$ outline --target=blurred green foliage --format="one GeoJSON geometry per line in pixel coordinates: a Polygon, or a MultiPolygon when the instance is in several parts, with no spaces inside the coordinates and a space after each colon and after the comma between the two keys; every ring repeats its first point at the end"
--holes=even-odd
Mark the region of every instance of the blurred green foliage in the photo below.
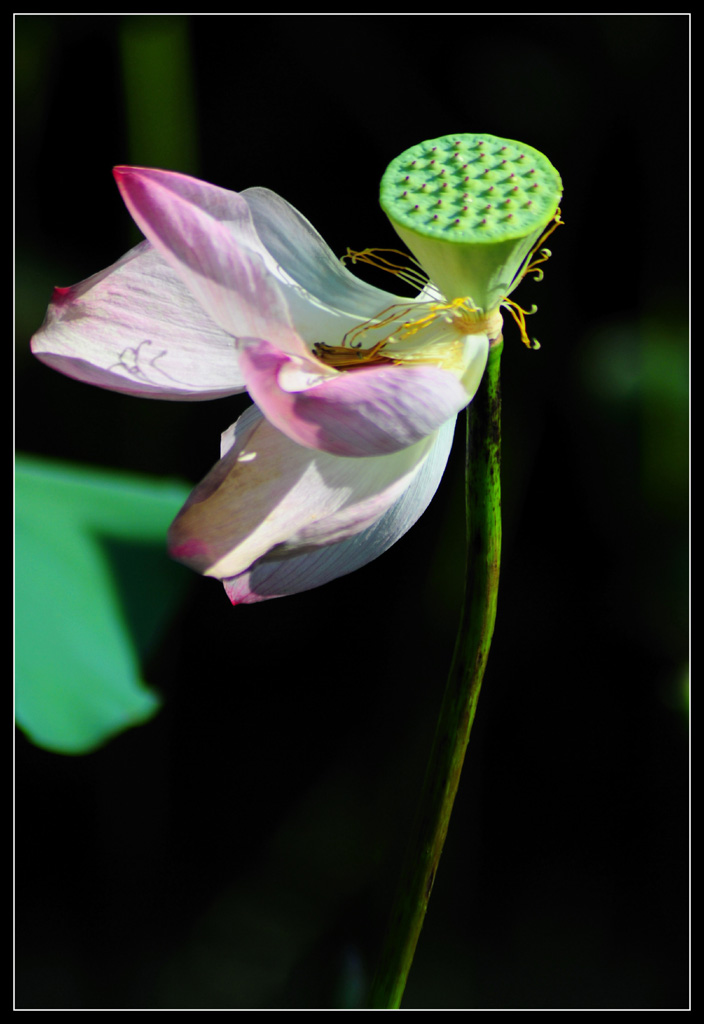
{"type": "Polygon", "coordinates": [[[184,173],[198,174],[198,134],[196,120],[196,107],[188,20],[183,17],[145,16],[124,17],[119,26],[119,39],[130,155],[129,163],[180,170],[184,173]]]}
{"type": "Polygon", "coordinates": [[[19,456],[15,466],[17,587],[16,592],[16,720],[35,744],[59,753],[78,754],[92,750],[125,729],[148,720],[159,707],[159,698],[143,684],[140,662],[145,662],[183,595],[188,575],[165,558],[164,538],[167,527],[188,494],[182,485],[149,481],[19,456]]]}

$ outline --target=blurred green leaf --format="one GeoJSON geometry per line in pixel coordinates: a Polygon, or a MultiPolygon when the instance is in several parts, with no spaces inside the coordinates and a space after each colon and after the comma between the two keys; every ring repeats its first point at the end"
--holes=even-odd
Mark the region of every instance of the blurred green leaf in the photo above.
{"type": "Polygon", "coordinates": [[[142,681],[140,661],[152,650],[189,581],[189,572],[170,562],[165,551],[165,535],[169,524],[188,494],[187,486],[170,481],[163,482],[18,456],[16,462],[16,717],[19,725],[34,743],[58,753],[79,754],[93,750],[123,730],[149,720],[157,710],[161,701],[142,681]]]}
{"type": "Polygon", "coordinates": [[[191,25],[188,16],[138,15],[122,18],[119,35],[130,160],[134,164],[161,167],[192,174],[198,172],[198,136],[191,50],[191,25]]]}

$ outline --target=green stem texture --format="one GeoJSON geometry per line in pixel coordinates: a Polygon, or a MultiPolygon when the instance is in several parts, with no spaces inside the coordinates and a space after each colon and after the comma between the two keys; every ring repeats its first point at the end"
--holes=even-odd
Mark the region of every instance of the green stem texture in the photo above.
{"type": "Polygon", "coordinates": [[[500,337],[491,345],[487,367],[480,387],[467,412],[466,487],[467,555],[465,591],[460,625],[417,816],[371,995],[371,1009],[392,1009],[400,1006],[445,840],[491,644],[496,614],[501,550],[500,450],[501,438],[500,359],[503,343],[500,337]]]}

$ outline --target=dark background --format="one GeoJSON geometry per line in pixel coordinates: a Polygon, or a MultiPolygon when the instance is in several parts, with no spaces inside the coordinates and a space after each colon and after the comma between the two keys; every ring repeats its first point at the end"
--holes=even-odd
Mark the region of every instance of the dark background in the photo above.
{"type": "MultiPolygon", "coordinates": [[[[278,191],[309,217],[335,251],[398,244],[375,198],[384,167],[410,144],[448,133],[483,131],[529,143],[544,152],[564,177],[563,219],[542,284],[524,283],[514,299],[541,307],[529,324],[543,348],[528,352],[509,320],[503,360],[504,549],[498,623],[464,775],[404,1005],[412,1009],[682,1009],[688,1005],[688,435],[689,19],[685,16],[37,16],[16,17],[17,445],[19,451],[196,482],[218,457],[219,435],[248,403],[241,399],[179,404],[132,399],[76,383],[33,361],[27,348],[55,284],[69,285],[110,264],[139,238],[112,182],[111,166],[126,162],[182,170],[234,190],[261,184],[278,191]]],[[[297,597],[233,609],[216,581],[193,577],[189,597],[145,674],[166,699],[158,718],[85,757],[61,757],[17,739],[17,1006],[22,1009],[306,1008],[362,1005],[419,787],[452,647],[461,584],[462,430],[437,497],[419,524],[387,554],[356,574],[297,597]]]]}

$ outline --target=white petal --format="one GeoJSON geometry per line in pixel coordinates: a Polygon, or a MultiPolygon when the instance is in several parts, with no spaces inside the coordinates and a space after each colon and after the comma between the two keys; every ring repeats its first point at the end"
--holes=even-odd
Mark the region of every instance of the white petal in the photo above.
{"type": "Polygon", "coordinates": [[[366,319],[373,317],[392,303],[413,301],[370,285],[353,275],[335,255],[322,237],[305,217],[282,197],[267,189],[256,187],[243,190],[242,195],[251,211],[255,228],[264,246],[285,273],[310,295],[322,301],[329,307],[366,319]]]}
{"type": "Polygon", "coordinates": [[[223,579],[246,571],[256,561],[276,549],[278,554],[305,551],[344,541],[370,527],[400,498],[435,447],[435,434],[396,454],[359,459],[343,458],[303,448],[288,439],[263,418],[258,409],[252,408],[237,422],[225,441],[226,455],[194,491],[172,525],[169,545],[172,555],[204,574],[223,579]]]}
{"type": "Polygon", "coordinates": [[[234,339],[211,320],[178,276],[149,243],[144,241],[107,269],[70,288],[57,288],[43,324],[32,340],[32,351],[40,360],[71,377],[109,389],[141,396],[176,400],[216,398],[244,391],[244,384],[238,368],[234,339]]]}
{"type": "Polygon", "coordinates": [[[455,420],[446,423],[438,432],[435,443],[398,500],[369,527],[355,536],[336,544],[282,557],[279,549],[275,549],[242,574],[222,581],[233,604],[250,603],[310,590],[357,570],[381,555],[400,539],[415,523],[430,503],[442,478],[452,444],[455,420]]]}

